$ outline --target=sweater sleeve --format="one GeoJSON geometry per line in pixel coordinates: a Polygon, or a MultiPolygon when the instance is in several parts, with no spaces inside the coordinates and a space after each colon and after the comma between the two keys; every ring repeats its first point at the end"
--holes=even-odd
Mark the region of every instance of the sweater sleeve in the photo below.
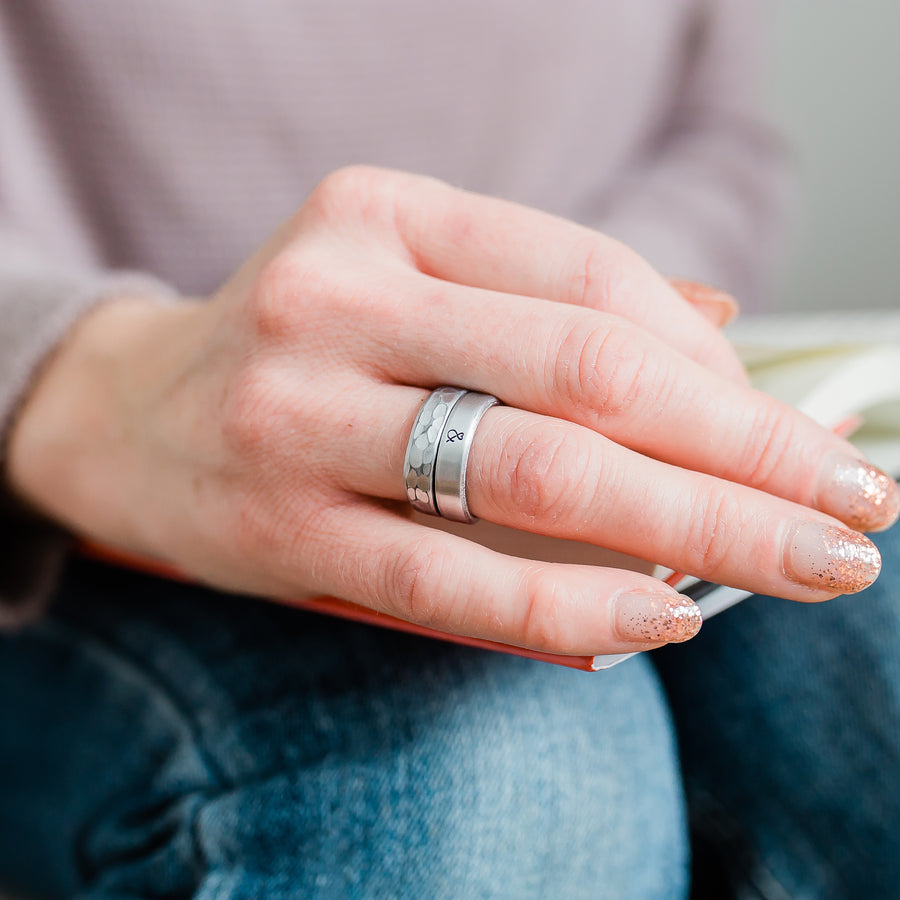
{"type": "Polygon", "coordinates": [[[700,280],[734,293],[748,311],[764,305],[771,269],[783,234],[784,202],[790,180],[786,145],[766,123],[760,100],[765,5],[738,0],[710,0],[701,4],[687,41],[681,75],[673,84],[670,112],[644,152],[617,181],[613,196],[587,216],[591,223],[637,250],[664,274],[700,280]]]}
{"type": "MultiPolygon", "coordinates": [[[[97,304],[117,296],[147,296],[171,299],[173,292],[167,285],[147,276],[129,272],[95,272],[55,267],[10,228],[0,228],[0,464],[15,413],[40,367],[82,314],[97,304]]],[[[0,627],[10,627],[34,618],[42,609],[56,581],[68,545],[64,531],[30,514],[6,491],[0,493],[0,627]]]]}

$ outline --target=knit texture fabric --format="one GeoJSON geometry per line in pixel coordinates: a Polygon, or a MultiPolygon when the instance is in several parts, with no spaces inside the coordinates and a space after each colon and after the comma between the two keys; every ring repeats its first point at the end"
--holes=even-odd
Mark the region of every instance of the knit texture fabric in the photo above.
{"type": "MultiPolygon", "coordinates": [[[[559,0],[555,4],[488,0],[443,4],[396,0],[376,4],[281,0],[265,5],[205,0],[153,3],[0,0],[0,432],[4,432],[39,367],[85,309],[120,293],[210,295],[326,174],[346,163],[367,163],[426,173],[476,191],[498,195],[579,220],[627,242],[664,273],[705,281],[732,292],[749,308],[762,302],[767,259],[778,238],[785,153],[760,116],[756,97],[760,5],[739,0],[559,0]]],[[[51,556],[20,550],[48,527],[6,520],[0,572],[19,567],[21,575],[0,586],[0,603],[35,602],[35,586],[52,582],[51,556]]]]}

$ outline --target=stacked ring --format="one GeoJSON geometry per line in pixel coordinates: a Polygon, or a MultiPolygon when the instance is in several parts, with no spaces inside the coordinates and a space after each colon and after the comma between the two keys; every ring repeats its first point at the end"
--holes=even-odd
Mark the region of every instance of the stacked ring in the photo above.
{"type": "Polygon", "coordinates": [[[410,503],[422,512],[469,524],[477,520],[469,512],[466,498],[466,471],[469,454],[477,425],[488,408],[499,403],[497,397],[444,385],[433,391],[422,404],[412,426],[404,463],[406,493],[410,503]]]}

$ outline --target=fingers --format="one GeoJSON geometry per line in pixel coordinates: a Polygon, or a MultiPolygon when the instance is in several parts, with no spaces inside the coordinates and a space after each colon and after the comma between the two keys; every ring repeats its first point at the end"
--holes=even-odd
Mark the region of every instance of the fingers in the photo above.
{"type": "MultiPolygon", "coordinates": [[[[517,409],[498,407],[487,411],[475,434],[467,469],[467,498],[472,514],[507,527],[598,545],[720,583],[761,593],[810,602],[860,590],[876,579],[881,564],[870,541],[831,518],[766,493],[646,458],[582,427],[517,409]]],[[[400,500],[405,494],[400,474],[407,436],[423,392],[391,387],[391,401],[364,403],[371,414],[357,418],[354,433],[385,436],[377,448],[365,448],[350,437],[334,467],[342,471],[345,488],[400,500]]]]}
{"type": "Polygon", "coordinates": [[[714,325],[719,328],[723,327],[733,320],[739,313],[739,306],[736,300],[730,295],[705,284],[689,280],[669,278],[669,284],[679,292],[683,298],[693,305],[695,309],[714,325]]]}
{"type": "MultiPolygon", "coordinates": [[[[445,281],[506,293],[583,306],[609,312],[636,323],[691,358],[735,381],[745,382],[744,371],[733,350],[708,317],[682,296],[685,281],[673,288],[634,252],[611,238],[571,222],[520,205],[455,189],[437,181],[403,175],[394,223],[418,270],[445,281]]],[[[707,311],[717,301],[707,296],[703,302],[707,311]]],[[[699,300],[697,288],[687,290],[692,301],[699,300]]]]}
{"type": "Polygon", "coordinates": [[[444,284],[426,297],[412,317],[428,323],[427,327],[392,328],[382,342],[391,349],[386,377],[405,384],[455,384],[499,396],[506,404],[581,424],[641,454],[762,490],[823,511],[861,530],[881,530],[895,521],[899,500],[892,480],[863,462],[850,444],[774,398],[726,381],[620,317],[548,302],[444,284]]]}
{"type": "Polygon", "coordinates": [[[503,555],[456,536],[415,524],[387,510],[363,511],[336,510],[326,529],[342,537],[320,549],[321,590],[393,616],[439,630],[568,655],[589,655],[648,649],[663,643],[687,640],[698,632],[702,620],[695,603],[647,575],[619,570],[528,561],[503,555]]]}
{"type": "Polygon", "coordinates": [[[507,526],[578,540],[647,558],[673,569],[746,590],[798,600],[822,600],[839,593],[853,593],[873,583],[881,568],[877,551],[867,539],[823,515],[753,489],[675,467],[636,454],[579,427],[512,409],[498,409],[485,416],[470,457],[467,492],[472,513],[507,526]]]}

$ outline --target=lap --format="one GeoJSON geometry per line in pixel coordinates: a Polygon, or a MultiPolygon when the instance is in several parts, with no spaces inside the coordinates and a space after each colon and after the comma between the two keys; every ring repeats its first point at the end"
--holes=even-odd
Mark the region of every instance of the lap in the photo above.
{"type": "MultiPolygon", "coordinates": [[[[685,856],[680,787],[666,704],[646,660],[636,660],[598,676],[378,630],[81,563],[71,569],[51,616],[22,635],[0,637],[0,879],[49,896],[366,897],[680,896],[683,892],[685,856]]],[[[757,597],[708,623],[692,643],[656,654],[676,716],[701,864],[717,859],[743,897],[890,897],[899,877],[892,830],[900,804],[900,528],[878,538],[885,561],[883,578],[868,592],[814,607],[757,597]]]]}
{"type": "Polygon", "coordinates": [[[680,781],[667,707],[652,668],[642,659],[599,676],[374,629],[79,562],[70,569],[51,616],[23,634],[0,638],[0,831],[13,836],[0,847],[0,878],[47,896],[352,897],[679,897],[685,889],[687,855],[680,781]]]}

